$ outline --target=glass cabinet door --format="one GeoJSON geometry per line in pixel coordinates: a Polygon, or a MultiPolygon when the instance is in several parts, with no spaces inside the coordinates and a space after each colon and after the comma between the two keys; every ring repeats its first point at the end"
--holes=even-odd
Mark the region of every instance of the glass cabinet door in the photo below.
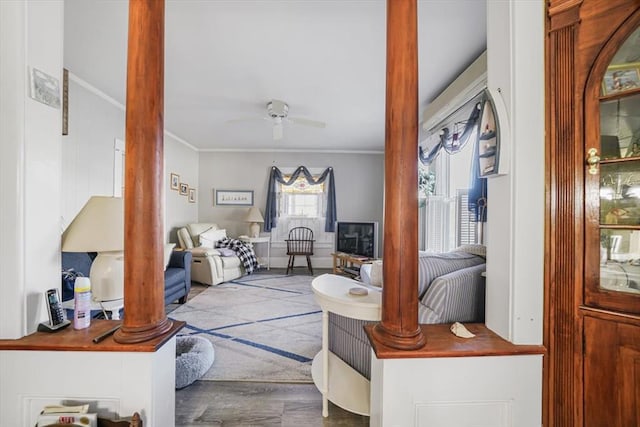
{"type": "Polygon", "coordinates": [[[632,313],[640,313],[640,42],[640,30],[636,30],[615,54],[604,72],[597,99],[592,101],[592,109],[587,100],[585,125],[588,152],[587,156],[586,203],[587,217],[591,216],[592,222],[587,221],[587,246],[599,239],[599,253],[587,251],[591,256],[586,258],[586,305],[632,313]],[[599,137],[599,144],[594,144],[591,135],[599,137]],[[599,255],[599,263],[594,259],[599,255]]]}

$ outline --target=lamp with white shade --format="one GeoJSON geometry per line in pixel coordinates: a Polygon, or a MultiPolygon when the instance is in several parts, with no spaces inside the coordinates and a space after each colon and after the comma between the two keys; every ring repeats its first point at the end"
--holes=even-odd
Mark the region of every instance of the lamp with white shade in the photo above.
{"type": "Polygon", "coordinates": [[[118,197],[92,196],[87,202],[64,232],[62,236],[62,252],[98,252],[97,256],[91,265],[90,274],[92,297],[95,301],[108,301],[124,298],[124,204],[123,199],[118,197]]]}
{"type": "Polygon", "coordinates": [[[253,238],[259,237],[260,229],[260,223],[264,223],[264,220],[259,209],[256,207],[251,207],[244,221],[250,223],[250,232],[249,236],[253,238]]]}

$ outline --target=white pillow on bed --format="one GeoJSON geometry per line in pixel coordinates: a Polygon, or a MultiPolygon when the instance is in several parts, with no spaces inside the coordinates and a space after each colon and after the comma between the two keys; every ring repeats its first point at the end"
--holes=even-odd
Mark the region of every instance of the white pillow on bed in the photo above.
{"type": "Polygon", "coordinates": [[[200,246],[210,248],[215,248],[215,243],[227,237],[226,234],[226,229],[218,229],[214,230],[210,229],[199,235],[200,246]]]}

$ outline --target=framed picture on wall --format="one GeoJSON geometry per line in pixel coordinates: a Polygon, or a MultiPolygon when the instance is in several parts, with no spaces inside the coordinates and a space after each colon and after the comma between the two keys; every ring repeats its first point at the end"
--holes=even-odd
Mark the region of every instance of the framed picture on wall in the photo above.
{"type": "Polygon", "coordinates": [[[188,195],[189,186],[185,183],[180,183],[179,186],[179,191],[181,195],[188,195]]]}
{"type": "Polygon", "coordinates": [[[617,66],[608,68],[603,79],[602,88],[602,94],[604,96],[636,89],[640,86],[640,74],[638,68],[634,67],[617,66]]]}
{"type": "Polygon", "coordinates": [[[191,203],[195,203],[196,199],[196,190],[193,188],[189,188],[188,193],[188,201],[191,203]]]}
{"type": "Polygon", "coordinates": [[[170,175],[170,183],[171,189],[179,191],[180,189],[180,184],[179,180],[180,178],[178,174],[172,173],[170,175]]]}
{"type": "Polygon", "coordinates": [[[221,206],[253,206],[253,190],[215,190],[215,201],[216,205],[221,206]]]}

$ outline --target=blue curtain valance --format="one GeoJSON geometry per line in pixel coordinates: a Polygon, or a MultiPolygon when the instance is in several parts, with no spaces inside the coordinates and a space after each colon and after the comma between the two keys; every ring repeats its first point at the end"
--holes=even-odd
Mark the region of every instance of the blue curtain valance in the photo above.
{"type": "MultiPolygon", "coordinates": [[[[419,145],[419,161],[426,166],[432,163],[442,149],[449,154],[454,154],[460,151],[464,145],[468,143],[471,136],[479,127],[482,113],[482,107],[487,97],[486,91],[483,91],[454,113],[446,122],[442,122],[447,125],[440,128],[438,141],[427,154],[419,145]],[[468,109],[470,104],[472,107],[467,119],[463,121],[456,121],[455,116],[459,117],[468,109]]],[[[471,167],[471,181],[469,185],[468,202],[468,207],[473,216],[475,222],[487,222],[487,181],[485,177],[481,177],[479,162],[479,138],[476,137],[474,142],[474,154],[471,167]]]]}
{"type": "Polygon", "coordinates": [[[426,166],[430,164],[437,156],[442,148],[449,154],[454,154],[460,151],[468,141],[473,131],[477,129],[481,113],[483,95],[481,99],[475,98],[470,102],[474,104],[468,118],[464,121],[455,122],[444,127],[440,130],[438,143],[426,154],[421,146],[419,146],[419,159],[422,164],[426,166]],[[454,128],[452,132],[451,128],[454,128]]]}
{"type": "Polygon", "coordinates": [[[304,166],[299,166],[287,181],[285,180],[282,173],[275,165],[271,169],[268,186],[267,201],[265,209],[265,213],[264,232],[270,232],[277,224],[276,182],[287,186],[293,184],[298,178],[302,174],[310,185],[320,184],[328,180],[327,202],[325,232],[335,232],[335,222],[337,218],[336,211],[335,188],[333,169],[332,167],[325,169],[319,178],[315,180],[309,170],[304,166]]]}

